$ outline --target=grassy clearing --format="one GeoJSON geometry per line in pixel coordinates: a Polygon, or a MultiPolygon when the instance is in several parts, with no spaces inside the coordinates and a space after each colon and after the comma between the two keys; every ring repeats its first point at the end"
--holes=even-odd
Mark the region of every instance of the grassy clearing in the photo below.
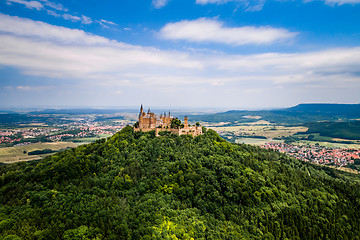
{"type": "Polygon", "coordinates": [[[354,174],[359,174],[359,170],[358,172],[357,170],[345,167],[338,167],[326,165],[328,167],[336,169],[342,171],[354,174]]]}
{"type": "Polygon", "coordinates": [[[30,155],[29,157],[28,152],[30,152],[35,150],[39,150],[50,149],[56,151],[77,146],[77,144],[70,142],[55,142],[53,143],[35,143],[22,146],[10,147],[4,148],[0,148],[0,162],[5,163],[12,163],[20,161],[29,161],[43,158],[44,157],[49,155],[51,154],[37,155],[30,155]],[[26,151],[26,153],[23,152],[26,151]]]}

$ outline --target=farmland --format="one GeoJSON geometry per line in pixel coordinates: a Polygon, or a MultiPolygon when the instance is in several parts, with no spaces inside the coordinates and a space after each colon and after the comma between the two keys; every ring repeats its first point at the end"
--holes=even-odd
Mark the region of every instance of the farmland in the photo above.
{"type": "Polygon", "coordinates": [[[10,147],[4,148],[0,148],[0,162],[5,163],[12,163],[20,161],[28,161],[40,159],[44,157],[49,155],[50,154],[38,155],[28,155],[28,153],[37,150],[52,149],[50,150],[57,151],[62,150],[68,148],[77,147],[75,146],[79,145],[71,142],[51,142],[49,143],[31,143],[26,145],[20,146],[10,147]]]}
{"type": "Polygon", "coordinates": [[[299,132],[303,132],[307,131],[307,128],[302,126],[290,127],[278,125],[268,124],[244,124],[236,126],[214,127],[208,127],[216,131],[221,135],[226,134],[232,135],[234,139],[244,137],[251,137],[258,136],[270,139],[285,137],[291,136],[299,132]]]}

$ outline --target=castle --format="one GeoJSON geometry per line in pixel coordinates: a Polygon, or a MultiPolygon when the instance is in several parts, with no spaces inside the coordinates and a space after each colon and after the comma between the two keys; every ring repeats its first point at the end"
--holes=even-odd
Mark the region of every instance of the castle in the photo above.
{"type": "Polygon", "coordinates": [[[188,118],[186,115],[184,118],[184,124],[181,124],[180,120],[170,116],[170,112],[162,114],[159,117],[155,114],[149,110],[145,113],[141,104],[141,106],[138,121],[134,126],[134,131],[141,131],[146,132],[155,130],[157,137],[160,131],[169,131],[177,135],[190,135],[195,136],[202,135],[202,126],[198,124],[194,126],[190,126],[188,123],[188,118]]]}

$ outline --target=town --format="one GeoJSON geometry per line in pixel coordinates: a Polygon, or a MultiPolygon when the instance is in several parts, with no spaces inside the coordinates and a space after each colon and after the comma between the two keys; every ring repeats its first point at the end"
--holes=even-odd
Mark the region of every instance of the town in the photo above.
{"type": "Polygon", "coordinates": [[[62,122],[50,124],[39,123],[35,124],[31,123],[18,125],[12,128],[8,127],[0,128],[0,147],[7,147],[18,146],[38,142],[48,142],[69,141],[76,142],[89,140],[88,143],[97,139],[95,138],[108,137],[119,131],[130,122],[125,120],[113,121],[93,121],[93,118],[82,117],[78,119],[73,118],[69,118],[67,123],[62,122]]]}
{"type": "Polygon", "coordinates": [[[317,164],[330,165],[334,165],[339,167],[343,167],[354,163],[354,160],[360,159],[360,149],[349,149],[331,148],[323,146],[311,145],[295,145],[283,143],[266,143],[260,147],[262,148],[273,149],[291,156],[303,161],[309,162],[317,164]]]}

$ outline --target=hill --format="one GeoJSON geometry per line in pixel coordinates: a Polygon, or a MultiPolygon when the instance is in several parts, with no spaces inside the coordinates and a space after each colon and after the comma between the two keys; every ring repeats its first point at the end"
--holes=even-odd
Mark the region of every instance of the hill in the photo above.
{"type": "Polygon", "coordinates": [[[270,110],[247,111],[237,110],[228,111],[223,113],[210,114],[206,115],[195,115],[189,116],[189,119],[193,121],[220,122],[229,122],[233,123],[238,122],[254,122],[260,119],[279,124],[301,124],[309,122],[324,121],[331,121],[352,119],[356,118],[360,118],[360,104],[299,104],[299,105],[289,108],[270,110]]]}
{"type": "Polygon", "coordinates": [[[360,140],[360,121],[352,121],[350,122],[322,122],[308,123],[304,125],[309,128],[308,129],[306,133],[312,134],[310,133],[318,133],[322,136],[338,138],[356,140],[360,140]]]}
{"type": "Polygon", "coordinates": [[[135,132],[128,126],[107,140],[101,140],[56,154],[40,161],[0,166],[0,232],[2,239],[357,239],[360,234],[360,189],[358,176],[339,172],[335,170],[312,165],[289,158],[280,153],[247,145],[240,145],[228,143],[211,130],[195,138],[164,133],[156,138],[154,131],[145,133],[135,132]]]}
{"type": "Polygon", "coordinates": [[[353,118],[355,118],[360,116],[360,104],[299,104],[299,105],[286,109],[291,112],[305,113],[309,113],[313,114],[331,116],[333,115],[338,116],[343,116],[349,118],[355,117],[353,118]]]}

